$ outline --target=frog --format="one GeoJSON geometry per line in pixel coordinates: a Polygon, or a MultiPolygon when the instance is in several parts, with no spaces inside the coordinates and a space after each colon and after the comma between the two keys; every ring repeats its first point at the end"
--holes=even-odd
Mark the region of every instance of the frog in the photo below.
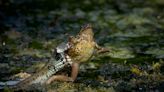
{"type": "Polygon", "coordinates": [[[71,36],[68,38],[68,42],[69,48],[65,51],[66,55],[67,53],[66,60],[70,62],[71,61],[72,63],[70,64],[72,68],[71,67],[71,72],[70,76],[60,75],[55,75],[49,78],[46,83],[49,84],[53,82],[54,81],[61,81],[74,82],[76,80],[79,70],[79,68],[80,64],[86,62],[90,60],[94,54],[99,54],[109,52],[111,51],[107,48],[102,47],[97,44],[94,38],[94,34],[93,31],[92,26],[91,24],[87,24],[83,26],[80,31],[76,36],[71,36]]]}

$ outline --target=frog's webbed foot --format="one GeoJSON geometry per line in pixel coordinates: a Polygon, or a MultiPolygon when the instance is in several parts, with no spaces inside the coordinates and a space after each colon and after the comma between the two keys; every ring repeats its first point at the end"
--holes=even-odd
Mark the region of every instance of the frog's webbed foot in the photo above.
{"type": "Polygon", "coordinates": [[[79,64],[77,63],[72,63],[71,67],[72,65],[72,69],[71,76],[70,77],[63,75],[55,75],[49,78],[46,82],[46,84],[49,84],[53,82],[54,81],[63,81],[70,82],[74,82],[74,81],[76,78],[78,74],[79,66],[79,64]]]}

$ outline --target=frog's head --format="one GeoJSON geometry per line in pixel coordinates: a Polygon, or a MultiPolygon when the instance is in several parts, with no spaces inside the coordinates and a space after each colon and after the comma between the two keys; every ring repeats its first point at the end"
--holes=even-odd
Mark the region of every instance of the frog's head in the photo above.
{"type": "Polygon", "coordinates": [[[78,35],[80,36],[78,37],[83,37],[91,39],[93,39],[94,34],[92,29],[92,25],[91,24],[87,24],[83,26],[80,31],[78,35]]]}

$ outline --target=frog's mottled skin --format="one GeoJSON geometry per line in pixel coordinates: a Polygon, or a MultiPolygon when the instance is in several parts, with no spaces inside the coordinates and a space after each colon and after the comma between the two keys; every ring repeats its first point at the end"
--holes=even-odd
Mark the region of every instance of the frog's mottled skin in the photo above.
{"type": "Polygon", "coordinates": [[[86,25],[86,26],[82,28],[78,35],[75,37],[70,37],[69,42],[71,46],[70,50],[69,48],[67,54],[69,55],[73,62],[80,62],[78,63],[83,62],[85,62],[92,56],[95,49],[96,45],[93,38],[94,34],[92,30],[92,29],[91,25],[86,25]]]}
{"type": "Polygon", "coordinates": [[[92,28],[93,27],[89,24],[85,25],[80,31],[79,34],[75,37],[70,37],[69,42],[71,46],[71,48],[69,48],[67,54],[69,55],[72,60],[72,62],[76,62],[80,63],[81,62],[85,62],[89,60],[94,53],[95,52],[99,53],[109,51],[108,49],[103,48],[99,46],[98,45],[94,40],[94,34],[92,28]]]}

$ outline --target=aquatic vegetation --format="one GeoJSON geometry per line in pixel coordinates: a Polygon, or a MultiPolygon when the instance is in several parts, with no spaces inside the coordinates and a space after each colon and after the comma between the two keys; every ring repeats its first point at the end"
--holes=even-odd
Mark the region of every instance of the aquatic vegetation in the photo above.
{"type": "MultiPolygon", "coordinates": [[[[16,74],[22,71],[31,73],[36,72],[35,70],[40,68],[51,56],[51,50],[60,43],[64,41],[69,35],[73,35],[77,33],[79,28],[83,24],[89,23],[93,24],[96,41],[101,45],[111,49],[111,53],[104,54],[98,57],[94,56],[89,64],[83,64],[78,78],[75,83],[62,83],[60,82],[49,85],[49,92],[53,90],[61,91],[77,91],[82,92],[86,91],[91,92],[106,92],[106,90],[115,92],[116,91],[122,92],[123,91],[132,91],[136,92],[141,91],[155,91],[164,92],[164,80],[163,76],[164,72],[164,67],[163,63],[164,55],[164,18],[163,7],[164,3],[163,0],[150,0],[146,1],[140,0],[98,0],[85,0],[81,1],[71,0],[15,0],[2,0],[0,4],[2,8],[0,10],[1,23],[0,34],[0,81],[9,80],[8,77],[16,74]]],[[[7,88],[4,89],[8,92],[7,88]]]]}
{"type": "Polygon", "coordinates": [[[158,59],[163,58],[164,58],[164,52],[163,48],[150,48],[144,53],[149,54],[151,54],[157,58],[160,58],[158,59]]]}
{"type": "Polygon", "coordinates": [[[131,50],[127,48],[123,48],[113,47],[113,48],[110,46],[111,51],[108,55],[113,58],[126,59],[130,58],[134,58],[135,56],[131,50]]]}

